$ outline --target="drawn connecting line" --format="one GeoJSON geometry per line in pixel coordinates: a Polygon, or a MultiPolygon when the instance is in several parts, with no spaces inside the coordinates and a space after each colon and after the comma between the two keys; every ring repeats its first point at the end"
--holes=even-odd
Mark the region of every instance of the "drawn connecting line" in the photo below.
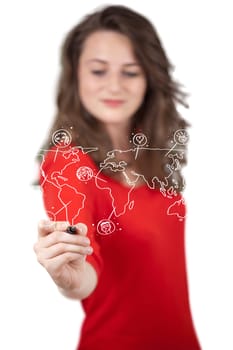
{"type": "Polygon", "coordinates": [[[188,143],[189,137],[189,136],[186,130],[184,129],[181,129],[177,130],[174,134],[173,139],[174,137],[174,142],[175,142],[173,146],[165,155],[166,156],[178,145],[186,145],[188,143]]]}
{"type": "Polygon", "coordinates": [[[184,156],[184,149],[176,149],[177,145],[181,146],[185,146],[189,140],[189,136],[186,130],[184,129],[179,129],[175,133],[174,132],[172,144],[174,141],[174,144],[168,151],[164,156],[170,158],[172,162],[166,165],[168,173],[164,180],[161,184],[160,191],[163,195],[171,198],[172,197],[177,195],[177,191],[178,185],[177,181],[174,179],[172,179],[172,182],[174,182],[174,187],[173,185],[169,188],[167,190],[168,184],[168,179],[173,176],[174,172],[180,170],[181,168],[180,160],[182,160],[184,156]],[[175,150],[177,152],[175,153],[170,153],[175,150]]]}
{"type": "Polygon", "coordinates": [[[140,149],[141,148],[147,144],[147,139],[146,135],[145,135],[142,133],[138,133],[134,135],[132,141],[133,143],[136,147],[135,160],[137,159],[138,155],[138,153],[140,149]]]}

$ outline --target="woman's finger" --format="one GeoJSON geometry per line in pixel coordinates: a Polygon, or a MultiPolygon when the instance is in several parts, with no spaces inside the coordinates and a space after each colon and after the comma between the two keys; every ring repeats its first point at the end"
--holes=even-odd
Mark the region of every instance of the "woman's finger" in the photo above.
{"type": "Polygon", "coordinates": [[[43,237],[46,236],[54,231],[65,231],[66,229],[69,225],[69,223],[65,221],[57,221],[41,220],[38,224],[38,229],[39,237],[43,237]]]}
{"type": "Polygon", "coordinates": [[[38,249],[41,247],[42,248],[47,248],[55,244],[60,243],[74,244],[77,245],[87,246],[90,244],[90,240],[88,237],[79,235],[71,235],[64,232],[58,231],[56,231],[44,237],[39,238],[39,239],[36,245],[37,245],[38,249]]]}
{"type": "Polygon", "coordinates": [[[38,259],[41,260],[47,260],[63,254],[67,252],[74,253],[82,255],[88,255],[92,254],[93,250],[93,248],[89,246],[86,247],[78,245],[63,243],[60,242],[48,248],[42,248],[38,254],[38,259]]]}
{"type": "Polygon", "coordinates": [[[54,279],[55,279],[59,278],[63,267],[68,264],[75,261],[76,262],[80,261],[80,265],[85,259],[85,255],[81,255],[76,253],[68,252],[66,252],[51,259],[42,261],[42,264],[48,272],[52,277],[54,279]]]}

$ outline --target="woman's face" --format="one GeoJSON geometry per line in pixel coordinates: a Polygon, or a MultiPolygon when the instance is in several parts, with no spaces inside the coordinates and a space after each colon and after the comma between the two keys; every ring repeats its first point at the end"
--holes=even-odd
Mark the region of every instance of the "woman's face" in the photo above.
{"type": "Polygon", "coordinates": [[[126,36],[116,32],[115,31],[98,31],[89,35],[84,44],[78,67],[78,86],[80,98],[85,108],[99,120],[107,125],[128,125],[130,119],[142,104],[146,90],[146,77],[139,63],[134,56],[132,44],[126,36]]]}

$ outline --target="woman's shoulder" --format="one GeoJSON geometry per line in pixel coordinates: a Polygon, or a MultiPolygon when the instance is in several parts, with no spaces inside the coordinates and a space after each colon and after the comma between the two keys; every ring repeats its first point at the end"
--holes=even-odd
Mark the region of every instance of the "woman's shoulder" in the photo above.
{"type": "Polygon", "coordinates": [[[71,145],[62,148],[60,147],[53,146],[47,150],[43,150],[41,162],[40,167],[40,176],[42,180],[48,178],[56,176],[68,178],[74,177],[76,180],[85,181],[89,180],[97,173],[98,169],[96,165],[91,157],[91,152],[94,152],[94,149],[86,149],[80,146],[71,145]]]}
{"type": "Polygon", "coordinates": [[[96,151],[96,149],[94,148],[85,148],[81,146],[69,145],[71,146],[61,147],[53,146],[48,149],[41,152],[42,162],[45,164],[65,164],[70,163],[89,164],[91,167],[95,164],[91,156],[91,153],[96,151]]]}

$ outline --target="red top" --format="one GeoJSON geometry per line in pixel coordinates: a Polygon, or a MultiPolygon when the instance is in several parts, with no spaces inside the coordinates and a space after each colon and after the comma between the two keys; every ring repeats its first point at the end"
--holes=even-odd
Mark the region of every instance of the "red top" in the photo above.
{"type": "MultiPolygon", "coordinates": [[[[147,184],[135,188],[135,182],[125,186],[102,173],[102,168],[98,169],[90,156],[90,150],[67,147],[66,149],[54,148],[47,153],[41,164],[41,184],[46,211],[52,220],[68,220],[72,225],[83,221],[88,227],[88,233],[94,252],[85,259],[95,268],[98,275],[98,285],[89,297],[81,301],[85,314],[78,350],[200,350],[191,315],[189,301],[185,260],[184,228],[185,206],[180,194],[163,193],[147,184]]],[[[114,171],[124,171],[124,165],[110,161],[109,157],[101,166],[107,166],[114,171]]]]}

